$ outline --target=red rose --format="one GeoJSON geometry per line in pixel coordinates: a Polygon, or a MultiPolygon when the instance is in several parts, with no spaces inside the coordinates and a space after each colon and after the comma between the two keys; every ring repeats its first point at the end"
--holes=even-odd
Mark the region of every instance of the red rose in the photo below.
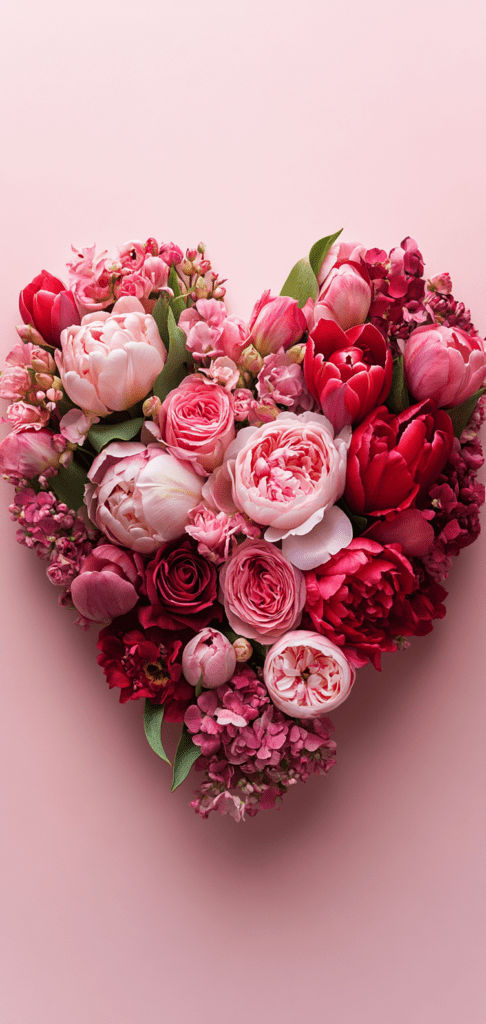
{"type": "Polygon", "coordinates": [[[24,323],[34,326],[47,344],[60,348],[60,335],[62,330],[70,326],[80,324],[80,316],[72,292],[66,289],[63,283],[44,269],[32,282],[21,291],[19,298],[19,309],[24,323]]]}
{"type": "Polygon", "coordinates": [[[383,515],[409,507],[414,504],[417,496],[425,492],[439,475],[451,451],[454,437],[451,419],[444,410],[438,410],[434,401],[429,399],[394,415],[382,406],[371,412],[353,433],[348,455],[345,500],[352,511],[373,515],[383,515]]]}
{"type": "Polygon", "coordinates": [[[371,324],[355,326],[345,332],[332,320],[320,319],[310,335],[307,345],[304,363],[305,380],[310,392],[319,403],[323,413],[333,425],[338,434],[344,425],[359,422],[373,409],[384,401],[390,391],[393,367],[392,354],[379,331],[371,324]]]}
{"type": "Polygon", "coordinates": [[[207,626],[212,619],[221,617],[221,607],[217,602],[217,573],[215,567],[198,553],[197,546],[188,536],[162,546],[148,564],[145,573],[145,588],[150,604],[139,608],[139,618],[143,627],[158,626],[164,629],[177,630],[182,626],[190,626],[195,633],[207,626]]]}
{"type": "Polygon", "coordinates": [[[120,703],[142,698],[164,705],[164,718],[168,721],[182,721],[187,707],[194,698],[194,689],[182,678],[181,653],[184,645],[192,633],[180,634],[176,640],[173,633],[154,627],[142,633],[133,616],[125,616],[116,620],[100,632],[97,647],[101,652],[97,659],[105,674],[110,687],[120,687],[120,703]]]}
{"type": "Polygon", "coordinates": [[[365,537],[361,537],[354,540],[322,566],[306,573],[307,600],[305,607],[316,630],[327,636],[337,645],[345,648],[347,656],[356,668],[370,661],[379,669],[382,651],[396,651],[397,645],[392,637],[399,635],[410,635],[416,630],[406,627],[412,623],[412,613],[404,620],[401,606],[417,584],[413,567],[402,553],[399,545],[383,546],[365,537]]]}

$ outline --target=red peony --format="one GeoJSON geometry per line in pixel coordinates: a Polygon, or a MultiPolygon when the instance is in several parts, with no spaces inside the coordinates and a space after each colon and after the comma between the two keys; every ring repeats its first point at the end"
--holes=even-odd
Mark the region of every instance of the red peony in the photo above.
{"type": "Polygon", "coordinates": [[[120,703],[142,698],[149,699],[155,703],[164,705],[164,719],[170,722],[182,721],[186,709],[194,697],[194,689],[182,677],[181,655],[184,644],[190,637],[189,631],[175,639],[173,633],[154,627],[143,632],[137,627],[136,619],[130,615],[116,620],[100,632],[97,647],[101,652],[97,659],[105,674],[110,687],[120,687],[120,703]]]}
{"type": "Polygon", "coordinates": [[[379,670],[382,652],[397,650],[397,636],[422,635],[430,631],[432,618],[441,617],[446,611],[440,603],[445,594],[442,588],[427,590],[427,594],[413,593],[419,585],[413,567],[401,551],[400,545],[383,546],[365,537],[355,539],[325,564],[305,574],[307,590],[306,609],[316,630],[330,638],[336,645],[344,647],[348,657],[357,668],[371,661],[379,670]]]}
{"type": "Polygon", "coordinates": [[[48,345],[60,348],[60,337],[62,330],[70,326],[80,324],[80,316],[72,292],[66,289],[63,283],[44,269],[33,281],[22,290],[19,297],[19,309],[24,323],[34,326],[48,345]]]}
{"type": "Polygon", "coordinates": [[[390,390],[393,370],[392,353],[377,328],[370,324],[352,327],[345,332],[332,320],[320,319],[311,334],[307,343],[304,365],[305,380],[310,392],[321,407],[323,413],[333,425],[338,434],[344,425],[359,422],[373,409],[386,399],[390,390]]]}
{"type": "Polygon", "coordinates": [[[412,506],[418,496],[426,492],[437,478],[450,454],[454,437],[451,419],[445,411],[437,409],[435,402],[428,399],[395,415],[382,406],[371,412],[353,433],[348,454],[345,500],[352,511],[373,515],[383,515],[412,506]]]}
{"type": "Polygon", "coordinates": [[[216,618],[221,620],[222,610],[217,601],[217,573],[214,566],[198,553],[197,545],[188,536],[176,540],[159,548],[154,557],[146,567],[144,589],[150,603],[139,608],[139,619],[142,626],[146,629],[152,626],[158,626],[164,629],[175,630],[188,626],[196,633],[216,618]]]}

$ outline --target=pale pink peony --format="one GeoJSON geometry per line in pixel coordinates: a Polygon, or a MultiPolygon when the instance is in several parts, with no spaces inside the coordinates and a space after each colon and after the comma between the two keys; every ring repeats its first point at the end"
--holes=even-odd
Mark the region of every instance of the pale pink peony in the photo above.
{"type": "Polygon", "coordinates": [[[0,472],[14,479],[20,479],[24,477],[29,479],[40,475],[59,466],[60,453],[55,448],[53,442],[56,435],[47,428],[36,429],[30,426],[11,432],[0,444],[0,472]]]}
{"type": "Polygon", "coordinates": [[[85,499],[90,517],[112,542],[146,554],[152,553],[165,542],[176,539],[182,535],[188,522],[188,512],[200,502],[202,481],[187,465],[181,463],[168,453],[161,451],[158,445],[147,447],[137,442],[113,442],[104,449],[94,461],[88,476],[91,482],[86,489],[85,499]]]}
{"type": "Polygon", "coordinates": [[[153,317],[145,312],[137,298],[125,297],[116,302],[112,314],[101,312],[84,316],[80,326],[74,326],[61,333],[62,352],[56,351],[55,356],[64,388],[72,401],[86,413],[102,416],[127,409],[146,396],[164,365],[167,354],[153,317]]]}
{"type": "Polygon", "coordinates": [[[209,473],[223,461],[224,452],[235,436],[233,409],[231,394],[219,385],[209,383],[197,375],[188,375],[178,387],[170,392],[161,407],[159,414],[159,425],[162,438],[173,455],[181,460],[190,461],[198,472],[209,473]]]}
{"type": "Polygon", "coordinates": [[[250,333],[248,340],[261,355],[265,356],[280,349],[285,349],[299,342],[307,328],[306,319],[296,300],[286,296],[272,297],[269,289],[261,297],[254,307],[249,325],[250,333]]]}
{"type": "Polygon", "coordinates": [[[271,699],[278,709],[291,717],[305,719],[323,716],[343,702],[349,694],[355,679],[355,671],[341,649],[325,637],[312,631],[302,630],[288,633],[275,643],[267,654],[264,666],[264,681],[271,699]]]}
{"type": "Polygon", "coordinates": [[[114,618],[128,613],[138,601],[138,589],[141,583],[143,572],[143,561],[140,555],[136,553],[132,554],[112,544],[97,545],[83,562],[80,573],[71,583],[71,597],[76,608],[86,620],[101,623],[109,622],[114,618]]]}
{"type": "Polygon", "coordinates": [[[449,408],[461,404],[483,385],[486,375],[486,353],[480,336],[467,334],[464,330],[434,324],[421,326],[412,332],[405,346],[404,361],[405,375],[408,388],[418,402],[426,398],[433,398],[438,407],[449,408]]]}
{"type": "Polygon", "coordinates": [[[185,679],[190,685],[196,686],[200,681],[205,688],[213,689],[224,684],[232,677],[236,667],[236,655],[233,647],[229,640],[220,632],[208,626],[200,632],[185,646],[182,657],[182,668],[185,679]]]}
{"type": "Polygon", "coordinates": [[[314,309],[314,317],[316,325],[320,319],[334,320],[344,332],[353,327],[364,323],[368,314],[372,297],[372,288],[366,271],[358,263],[350,262],[338,263],[326,277],[318,295],[314,309]]]}
{"type": "Polygon", "coordinates": [[[276,547],[263,540],[246,540],[236,550],[220,571],[220,582],[225,611],[231,627],[237,634],[267,645],[273,643],[299,624],[306,597],[305,581],[302,573],[289,562],[276,547]]]}

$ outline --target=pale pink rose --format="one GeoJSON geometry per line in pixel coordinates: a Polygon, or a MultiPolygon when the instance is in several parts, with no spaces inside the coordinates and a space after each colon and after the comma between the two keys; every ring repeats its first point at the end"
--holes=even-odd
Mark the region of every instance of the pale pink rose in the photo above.
{"type": "Polygon", "coordinates": [[[200,681],[205,688],[216,688],[227,682],[234,674],[236,667],[236,655],[233,647],[229,640],[220,632],[212,628],[208,627],[199,632],[185,647],[182,656],[182,669],[185,679],[190,685],[196,686],[200,681]]]}
{"type": "Polygon", "coordinates": [[[340,648],[320,634],[304,630],[288,633],[275,643],[267,654],[264,666],[264,681],[272,702],[282,711],[291,717],[306,719],[325,715],[340,704],[348,697],[355,679],[355,670],[345,656],[340,648]]]}
{"type": "Polygon", "coordinates": [[[46,427],[49,422],[50,417],[50,413],[48,409],[38,406],[31,405],[23,401],[18,401],[8,407],[7,412],[7,416],[16,431],[24,427],[29,426],[36,430],[46,427]]]}
{"type": "Polygon", "coordinates": [[[364,257],[367,248],[362,244],[353,242],[349,243],[340,241],[334,243],[329,250],[319,270],[317,278],[319,287],[321,287],[331,270],[337,265],[350,261],[359,263],[361,257],[364,257]]]}
{"type": "Polygon", "coordinates": [[[190,511],[188,516],[189,522],[185,530],[198,544],[198,552],[209,561],[216,565],[222,564],[233,550],[236,544],[238,535],[243,535],[254,538],[258,537],[260,532],[258,527],[248,522],[241,513],[229,515],[222,511],[215,511],[204,504],[200,504],[190,511]]]}
{"type": "Polygon", "coordinates": [[[269,289],[261,297],[254,307],[249,325],[250,333],[248,340],[263,357],[280,349],[289,347],[300,341],[307,328],[306,319],[296,300],[285,296],[272,297],[269,289]]]}
{"type": "Polygon", "coordinates": [[[103,312],[84,316],[80,326],[74,326],[62,332],[61,338],[62,352],[56,351],[55,356],[65,391],[74,403],[86,413],[102,416],[127,409],[146,396],[164,365],[167,354],[153,317],[145,312],[137,298],[125,297],[116,303],[111,314],[103,312]]]}
{"type": "Polygon", "coordinates": [[[300,622],[306,597],[305,581],[302,573],[289,562],[276,547],[263,540],[247,540],[235,550],[220,572],[221,597],[230,626],[238,634],[266,645],[272,644],[290,630],[295,628],[300,622]]]}
{"type": "Polygon", "coordinates": [[[235,438],[235,429],[231,394],[220,386],[206,382],[199,375],[188,375],[178,387],[170,392],[161,407],[159,414],[159,424],[161,436],[174,456],[182,460],[192,462],[197,470],[203,473],[209,473],[223,461],[224,453],[229,444],[235,438]]]}
{"type": "Polygon", "coordinates": [[[114,286],[114,295],[117,300],[123,297],[134,297],[140,300],[150,293],[150,284],[145,277],[142,272],[134,272],[129,274],[125,274],[117,279],[114,286]]]}
{"type": "Polygon", "coordinates": [[[438,325],[425,325],[418,328],[411,333],[405,346],[404,359],[405,376],[408,388],[418,402],[431,397],[439,407],[450,408],[460,404],[482,387],[486,376],[486,354],[481,337],[469,335],[464,330],[438,325]]]}
{"type": "Polygon", "coordinates": [[[104,544],[97,546],[83,562],[80,573],[71,583],[71,595],[74,605],[83,617],[90,621],[102,623],[127,613],[134,607],[138,600],[138,593],[143,575],[143,558],[137,553],[132,554],[114,545],[104,544]]]}
{"type": "Polygon", "coordinates": [[[319,292],[314,309],[314,317],[316,325],[320,319],[334,320],[344,332],[352,327],[364,323],[368,314],[372,297],[372,289],[366,270],[362,268],[360,264],[352,262],[344,262],[335,266],[327,276],[319,292]]]}
{"type": "Polygon", "coordinates": [[[130,240],[117,248],[119,261],[124,269],[129,269],[131,273],[140,270],[144,262],[146,255],[146,246],[141,240],[130,240]]]}
{"type": "Polygon", "coordinates": [[[200,373],[204,374],[204,379],[209,383],[219,384],[228,391],[234,390],[239,380],[239,371],[234,361],[227,356],[215,358],[207,368],[201,367],[200,373]]]}
{"type": "Polygon", "coordinates": [[[60,453],[53,446],[54,432],[46,428],[36,429],[29,426],[28,428],[20,429],[9,434],[0,444],[0,472],[15,479],[25,477],[29,479],[44,473],[48,470],[59,466],[60,453]]]}
{"type": "Polygon", "coordinates": [[[80,445],[84,444],[84,442],[93,422],[99,422],[99,417],[88,416],[79,409],[75,408],[69,410],[61,419],[59,425],[59,429],[62,436],[67,441],[73,444],[80,445]]]}
{"type": "Polygon", "coordinates": [[[181,537],[188,522],[188,512],[201,501],[202,480],[186,464],[182,464],[167,452],[162,452],[157,444],[147,447],[137,442],[114,442],[104,448],[94,461],[88,475],[91,482],[86,488],[85,499],[90,517],[112,542],[146,554],[152,553],[163,543],[181,537]]]}
{"type": "Polygon", "coordinates": [[[345,427],[339,436],[334,437],[333,428],[327,419],[320,414],[307,412],[299,416],[286,412],[280,414],[275,421],[258,428],[243,428],[227,452],[225,461],[228,474],[232,482],[232,496],[235,506],[255,522],[268,527],[265,538],[273,543],[292,533],[307,534],[322,520],[326,512],[342,495],[345,485],[347,449],[351,436],[350,427],[345,427]]]}

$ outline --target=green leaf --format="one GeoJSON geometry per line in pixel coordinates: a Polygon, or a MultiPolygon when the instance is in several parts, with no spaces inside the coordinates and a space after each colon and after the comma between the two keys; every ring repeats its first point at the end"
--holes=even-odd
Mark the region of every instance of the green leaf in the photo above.
{"type": "Polygon", "coordinates": [[[388,408],[392,413],[397,414],[410,407],[411,403],[409,396],[404,374],[404,362],[403,355],[398,354],[393,357],[393,372],[391,388],[386,403],[388,408]]]}
{"type": "Polygon", "coordinates": [[[316,299],[318,291],[318,286],[316,277],[308,259],[304,258],[297,262],[292,269],[283,286],[280,294],[284,296],[288,296],[297,300],[299,307],[302,308],[309,298],[316,299]]]}
{"type": "Polygon", "coordinates": [[[144,709],[144,727],[147,740],[150,746],[159,757],[169,764],[171,763],[165,752],[161,738],[161,730],[164,714],[164,706],[156,704],[146,698],[144,709]]]}
{"type": "Polygon", "coordinates": [[[174,293],[175,298],[179,297],[182,293],[178,276],[174,265],[171,265],[168,278],[168,285],[174,293]]]}
{"type": "Polygon", "coordinates": [[[144,417],[139,417],[127,420],[120,423],[110,424],[96,424],[92,426],[88,433],[88,437],[96,451],[100,452],[106,445],[115,440],[131,441],[139,433],[144,422],[144,417]]]}
{"type": "Polygon", "coordinates": [[[166,293],[162,293],[157,300],[152,311],[152,315],[156,323],[161,339],[166,347],[167,349],[169,345],[169,338],[167,322],[169,307],[169,297],[166,293]]]}
{"type": "Polygon", "coordinates": [[[174,297],[170,303],[170,307],[173,313],[176,324],[179,319],[180,315],[186,304],[182,293],[178,276],[174,266],[172,265],[169,272],[168,285],[174,292],[174,297]]]}
{"type": "Polygon", "coordinates": [[[49,478],[49,487],[55,494],[60,501],[65,503],[72,510],[77,511],[83,505],[84,499],[84,489],[88,479],[86,471],[73,460],[67,468],[60,466],[56,476],[49,478]]]}
{"type": "Polygon", "coordinates": [[[169,338],[169,349],[167,361],[154,383],[153,392],[162,402],[170,391],[176,388],[186,375],[185,363],[188,357],[185,345],[186,337],[183,331],[177,327],[172,310],[169,307],[167,323],[169,338]]]}
{"type": "Polygon", "coordinates": [[[451,418],[455,437],[460,438],[472,415],[481,396],[486,393],[486,387],[482,387],[467,399],[462,404],[450,409],[445,410],[451,418]]]}
{"type": "Polygon", "coordinates": [[[324,260],[331,247],[342,233],[342,229],[333,234],[320,239],[312,247],[309,254],[309,262],[317,279],[321,267],[324,260]]]}
{"type": "Polygon", "coordinates": [[[201,748],[194,743],[190,734],[184,724],[176,752],[173,773],[172,791],[174,791],[186,778],[193,764],[201,754],[201,748]]]}

